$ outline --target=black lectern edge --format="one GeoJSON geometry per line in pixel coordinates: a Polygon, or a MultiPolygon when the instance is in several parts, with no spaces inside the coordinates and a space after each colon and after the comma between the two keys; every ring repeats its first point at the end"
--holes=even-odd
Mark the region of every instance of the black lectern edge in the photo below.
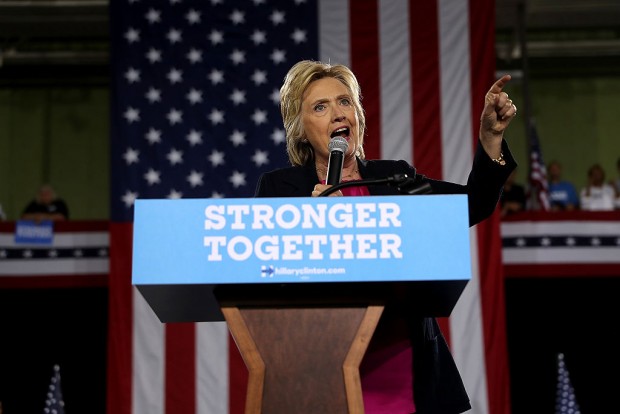
{"type": "Polygon", "coordinates": [[[161,322],[165,323],[178,322],[212,322],[225,320],[220,309],[221,305],[242,305],[246,307],[306,307],[310,306],[325,307],[336,307],[354,304],[380,304],[396,307],[421,316],[449,316],[469,280],[462,280],[339,282],[262,283],[258,284],[177,284],[155,285],[135,285],[154,311],[161,322]]]}

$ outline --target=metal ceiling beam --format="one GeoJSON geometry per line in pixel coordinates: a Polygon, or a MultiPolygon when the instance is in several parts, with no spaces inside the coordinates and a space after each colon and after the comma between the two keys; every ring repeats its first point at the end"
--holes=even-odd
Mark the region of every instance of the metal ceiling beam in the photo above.
{"type": "MultiPolygon", "coordinates": [[[[109,58],[109,0],[24,0],[0,1],[0,64],[9,65],[106,65],[109,58]]],[[[527,45],[530,57],[562,57],[585,58],[593,56],[620,56],[620,0],[496,0],[496,25],[499,33],[496,44],[498,58],[508,61],[520,58],[520,50],[515,34],[518,23],[517,4],[525,1],[528,31],[537,35],[528,37],[527,45]],[[600,27],[608,28],[607,36],[600,36],[600,27]]]]}
{"type": "Polygon", "coordinates": [[[75,38],[97,36],[107,36],[109,32],[109,10],[107,1],[97,0],[85,0],[81,1],[0,1],[0,38],[19,37],[48,37],[52,38],[65,37],[75,38]]]}

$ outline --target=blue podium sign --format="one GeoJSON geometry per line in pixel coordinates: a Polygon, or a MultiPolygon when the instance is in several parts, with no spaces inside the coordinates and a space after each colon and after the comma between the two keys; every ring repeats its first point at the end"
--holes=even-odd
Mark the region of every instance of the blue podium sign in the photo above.
{"type": "Polygon", "coordinates": [[[135,201],[133,257],[133,285],[251,284],[311,282],[434,281],[470,280],[471,274],[467,195],[426,195],[422,196],[383,196],[357,197],[216,199],[181,199],[177,200],[141,199],[135,201]]]}

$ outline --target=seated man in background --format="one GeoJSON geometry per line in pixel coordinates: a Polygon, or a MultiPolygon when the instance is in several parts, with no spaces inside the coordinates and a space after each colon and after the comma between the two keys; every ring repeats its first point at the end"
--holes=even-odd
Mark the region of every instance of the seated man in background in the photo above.
{"type": "MultiPolygon", "coordinates": [[[[616,192],[616,196],[619,200],[620,198],[620,159],[619,157],[616,163],[617,174],[617,178],[614,180],[612,180],[610,184],[613,186],[616,192]]],[[[620,209],[620,204],[617,204],[615,208],[620,209]]]]}
{"type": "Polygon", "coordinates": [[[555,160],[549,163],[547,171],[548,175],[549,192],[551,208],[552,211],[573,210],[577,209],[579,205],[579,199],[577,193],[573,184],[568,181],[562,179],[562,167],[560,163],[555,160]]]}
{"type": "Polygon", "coordinates": [[[584,210],[595,211],[604,211],[613,210],[618,203],[616,196],[616,193],[613,187],[605,182],[605,172],[603,168],[600,164],[593,164],[588,171],[588,185],[581,190],[580,197],[581,208],[584,210]]]}
{"type": "Polygon", "coordinates": [[[501,215],[502,217],[525,210],[526,200],[525,187],[515,182],[516,169],[512,171],[504,185],[502,193],[500,197],[501,215]]]}
{"type": "Polygon", "coordinates": [[[36,197],[26,207],[21,215],[21,219],[38,221],[47,220],[67,220],[69,217],[68,207],[62,198],[58,198],[54,190],[50,185],[47,184],[40,187],[36,197]]]}

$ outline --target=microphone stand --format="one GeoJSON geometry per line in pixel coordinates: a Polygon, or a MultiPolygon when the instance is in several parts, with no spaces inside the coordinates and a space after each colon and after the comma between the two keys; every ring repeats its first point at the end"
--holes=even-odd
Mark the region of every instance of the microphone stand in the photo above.
{"type": "Polygon", "coordinates": [[[396,187],[401,194],[412,195],[427,194],[431,193],[431,187],[428,182],[420,183],[417,177],[412,178],[405,174],[395,174],[395,175],[380,179],[372,179],[342,182],[341,182],[327,189],[317,196],[322,197],[327,196],[343,188],[357,186],[380,185],[385,184],[396,187]]]}

